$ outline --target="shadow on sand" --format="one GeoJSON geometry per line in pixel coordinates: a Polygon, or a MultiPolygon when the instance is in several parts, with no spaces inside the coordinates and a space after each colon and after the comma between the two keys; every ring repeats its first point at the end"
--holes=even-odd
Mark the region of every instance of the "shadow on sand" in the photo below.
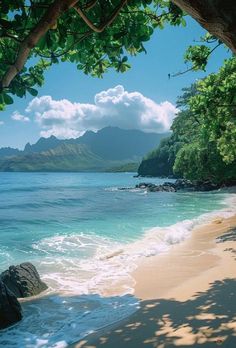
{"type": "Polygon", "coordinates": [[[178,347],[213,347],[220,346],[230,348],[236,348],[236,279],[226,279],[212,283],[208,291],[195,293],[195,297],[183,302],[172,299],[162,299],[142,301],[140,308],[135,312],[137,308],[136,298],[130,295],[111,297],[102,297],[98,295],[66,296],[46,296],[24,303],[24,320],[18,324],[0,333],[0,347],[7,348],[64,348],[73,342],[80,342],[71,346],[79,348],[92,348],[96,347],[105,348],[155,348],[178,347]],[[106,326],[104,330],[89,335],[82,339],[83,335],[106,326]],[[124,320],[130,307],[133,311],[130,317],[124,320]],[[118,323],[108,326],[118,318],[124,319],[118,323]]]}
{"type": "Polygon", "coordinates": [[[166,299],[142,301],[140,310],[127,320],[118,326],[111,328],[99,336],[92,335],[86,340],[80,342],[74,347],[85,348],[92,348],[96,347],[111,348],[142,348],[189,347],[214,347],[219,346],[231,348],[236,348],[236,279],[225,279],[222,281],[215,281],[206,292],[202,292],[196,293],[195,297],[185,302],[181,302],[174,300],[164,300],[166,299]]]}

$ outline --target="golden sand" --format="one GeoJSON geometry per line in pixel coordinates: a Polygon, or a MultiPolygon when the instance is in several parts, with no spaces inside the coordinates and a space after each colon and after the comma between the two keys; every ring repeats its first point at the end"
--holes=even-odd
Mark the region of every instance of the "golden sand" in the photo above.
{"type": "Polygon", "coordinates": [[[150,348],[183,347],[215,347],[220,346],[230,348],[236,348],[236,242],[233,238],[217,244],[215,239],[236,226],[236,216],[226,219],[219,218],[206,225],[195,228],[190,238],[181,244],[174,246],[170,253],[148,258],[141,262],[133,275],[136,281],[135,294],[141,301],[140,309],[127,319],[88,337],[73,346],[77,348],[92,348],[96,347],[113,348],[150,348]]]}

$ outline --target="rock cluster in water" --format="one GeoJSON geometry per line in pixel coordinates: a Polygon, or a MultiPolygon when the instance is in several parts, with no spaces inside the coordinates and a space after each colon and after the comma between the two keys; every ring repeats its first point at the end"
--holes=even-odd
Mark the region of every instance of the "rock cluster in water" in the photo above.
{"type": "Polygon", "coordinates": [[[159,185],[158,185],[151,183],[143,183],[143,182],[136,185],[135,188],[144,189],[145,189],[150,192],[160,192],[158,191],[165,192],[176,192],[176,187],[171,183],[167,182],[163,184],[159,185]]]}
{"type": "Polygon", "coordinates": [[[43,291],[47,289],[47,285],[41,281],[40,277],[34,265],[28,262],[15,266],[10,266],[8,270],[4,271],[0,276],[0,329],[3,329],[17,322],[22,319],[22,312],[20,304],[17,299],[37,295],[43,291]]]}
{"type": "MultiPolygon", "coordinates": [[[[163,184],[157,185],[157,184],[141,182],[134,187],[137,189],[143,189],[149,192],[175,192],[179,190],[198,191],[210,191],[215,190],[220,188],[220,186],[216,184],[209,182],[191,182],[190,180],[182,179],[178,179],[174,182],[164,182],[163,184]]],[[[134,188],[129,188],[121,187],[123,188],[119,188],[119,190],[129,190],[134,188]]]]}

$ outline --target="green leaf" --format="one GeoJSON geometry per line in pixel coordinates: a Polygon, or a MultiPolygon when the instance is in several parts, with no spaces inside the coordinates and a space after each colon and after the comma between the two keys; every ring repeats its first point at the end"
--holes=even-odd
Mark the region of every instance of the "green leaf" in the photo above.
{"type": "Polygon", "coordinates": [[[6,105],[8,105],[13,104],[13,99],[10,95],[6,94],[3,94],[3,100],[6,105]]]}
{"type": "Polygon", "coordinates": [[[33,96],[37,96],[38,95],[38,91],[36,89],[32,88],[27,88],[28,92],[33,96]]]}

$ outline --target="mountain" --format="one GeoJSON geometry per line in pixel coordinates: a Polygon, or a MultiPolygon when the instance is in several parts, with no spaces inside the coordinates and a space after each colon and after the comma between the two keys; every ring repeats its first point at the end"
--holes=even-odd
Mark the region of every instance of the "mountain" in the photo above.
{"type": "Polygon", "coordinates": [[[45,151],[38,153],[32,153],[15,157],[13,157],[0,161],[0,171],[42,171],[46,172],[57,171],[61,172],[68,171],[87,171],[102,170],[106,168],[107,164],[103,159],[98,156],[94,154],[88,149],[86,145],[80,144],[68,144],[62,143],[56,148],[45,151]]]}
{"type": "Polygon", "coordinates": [[[41,137],[35,144],[31,145],[28,142],[25,146],[24,151],[25,155],[26,153],[30,153],[46,151],[50,149],[53,149],[62,143],[63,143],[63,140],[58,139],[54,136],[50,136],[52,137],[46,138],[41,137]]]}
{"type": "Polygon", "coordinates": [[[168,133],[161,134],[153,133],[146,133],[139,130],[127,130],[121,129],[117,127],[106,127],[95,133],[91,131],[87,132],[82,136],[75,141],[81,144],[86,144],[91,150],[93,152],[105,159],[110,160],[114,160],[135,159],[139,161],[146,153],[158,145],[159,145],[161,139],[166,137],[168,133]]]}
{"type": "Polygon", "coordinates": [[[4,148],[0,148],[0,158],[2,158],[12,156],[18,155],[22,152],[18,149],[17,149],[9,147],[2,147],[4,148]]]}
{"type": "Polygon", "coordinates": [[[124,130],[117,127],[106,127],[97,132],[88,131],[82,136],[76,139],[69,139],[61,140],[53,136],[46,138],[41,138],[34,144],[27,143],[23,151],[9,148],[8,153],[5,149],[1,149],[3,156],[0,155],[0,171],[120,171],[124,171],[128,168],[134,170],[144,154],[159,144],[161,139],[167,134],[145,133],[138,130],[124,130]]]}

